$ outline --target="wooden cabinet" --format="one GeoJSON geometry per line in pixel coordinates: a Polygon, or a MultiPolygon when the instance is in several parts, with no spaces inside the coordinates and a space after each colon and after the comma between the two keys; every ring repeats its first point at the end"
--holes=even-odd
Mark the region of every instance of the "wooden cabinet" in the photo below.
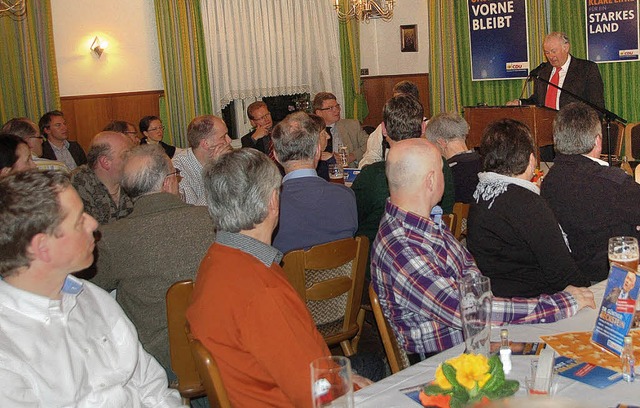
{"type": "Polygon", "coordinates": [[[382,112],[385,102],[393,96],[393,88],[395,84],[401,81],[406,80],[413,82],[418,86],[420,97],[420,101],[423,105],[426,118],[431,116],[430,108],[429,79],[429,74],[423,73],[421,74],[391,75],[379,76],[363,76],[362,79],[364,88],[364,92],[369,111],[368,116],[363,120],[363,125],[377,127],[382,121],[382,112]]]}

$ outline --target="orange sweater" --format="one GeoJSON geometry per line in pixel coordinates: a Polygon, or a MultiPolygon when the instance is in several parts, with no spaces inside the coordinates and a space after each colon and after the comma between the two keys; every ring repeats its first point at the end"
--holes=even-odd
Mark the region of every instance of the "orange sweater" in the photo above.
{"type": "Polygon", "coordinates": [[[187,315],[192,331],[215,358],[230,399],[234,407],[255,407],[264,406],[289,407],[312,407],[310,376],[310,362],[319,357],[331,355],[322,337],[318,332],[307,308],[286,278],[280,266],[273,264],[268,268],[255,257],[240,250],[215,243],[210,248],[199,268],[192,300],[187,315]]]}

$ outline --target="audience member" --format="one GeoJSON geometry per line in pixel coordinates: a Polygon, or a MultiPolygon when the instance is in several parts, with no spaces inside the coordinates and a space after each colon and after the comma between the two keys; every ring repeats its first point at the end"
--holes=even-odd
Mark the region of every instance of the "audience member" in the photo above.
{"type": "Polygon", "coordinates": [[[164,127],[161,120],[156,116],[144,116],[139,123],[139,129],[143,136],[139,144],[160,144],[170,158],[173,158],[176,152],[176,147],[168,144],[163,141],[163,135],[164,127]]]}
{"type": "Polygon", "coordinates": [[[242,147],[248,147],[256,149],[268,155],[271,153],[271,139],[270,135],[273,125],[271,114],[265,102],[261,101],[255,101],[248,106],[247,110],[247,114],[253,129],[241,138],[242,147]]]}
{"type": "Polygon", "coordinates": [[[606,279],[608,275],[608,238],[615,236],[632,236],[640,239],[640,186],[621,169],[609,167],[607,163],[599,159],[602,148],[602,130],[600,121],[595,111],[584,104],[572,103],[562,108],[554,120],[554,139],[557,156],[551,169],[543,181],[540,194],[546,199],[567,236],[571,252],[583,274],[594,282],[606,279]]]}
{"type": "Polygon", "coordinates": [[[321,153],[320,140],[321,127],[306,112],[296,112],[289,115],[274,128],[272,135],[276,157],[285,169],[286,174],[283,180],[280,209],[280,223],[273,242],[274,247],[284,253],[297,249],[306,248],[348,237],[353,237],[357,229],[357,214],[355,198],[353,191],[341,184],[330,183],[317,176],[316,170],[321,153]]]}
{"type": "MultiPolygon", "coordinates": [[[[400,141],[391,148],[387,161],[387,175],[391,197],[387,204],[373,248],[371,267],[374,286],[384,312],[406,352],[419,354],[413,359],[420,359],[431,353],[436,353],[463,342],[457,281],[468,274],[480,274],[470,254],[441,223],[432,217],[431,212],[443,193],[444,185],[439,151],[434,145],[421,138],[400,141]]],[[[594,307],[593,293],[587,289],[568,286],[565,291],[536,298],[493,298],[492,320],[493,324],[553,322],[573,315],[585,306],[594,307]]]]}
{"type": "Polygon", "coordinates": [[[535,146],[529,129],[523,123],[510,119],[503,119],[490,124],[484,131],[480,146],[485,173],[480,173],[480,180],[469,212],[467,245],[477,265],[484,275],[490,277],[493,294],[502,297],[531,297],[563,290],[568,285],[589,286],[589,280],[584,277],[571,256],[560,227],[552,211],[545,200],[539,196],[540,190],[531,180],[537,163],[534,153],[535,146]]]}
{"type": "Polygon", "coordinates": [[[319,137],[321,151],[321,155],[316,168],[317,175],[325,180],[330,181],[329,168],[329,164],[337,164],[335,156],[331,153],[325,151],[331,137],[326,129],[325,123],[323,118],[314,114],[309,115],[315,123],[317,127],[321,129],[319,137]]]}
{"type": "Polygon", "coordinates": [[[72,173],[72,183],[83,201],[86,212],[98,221],[101,225],[106,224],[125,217],[132,211],[133,204],[130,198],[121,188],[121,182],[125,156],[132,146],[130,140],[121,133],[113,132],[100,132],[92,140],[88,154],[88,163],[81,166],[72,173]]]}
{"type": "Polygon", "coordinates": [[[427,139],[438,147],[447,161],[452,173],[455,191],[455,202],[469,203],[473,202],[473,194],[478,183],[478,174],[482,169],[481,157],[475,150],[467,148],[466,143],[469,127],[465,119],[455,113],[440,113],[429,120],[425,132],[427,139]]]}
{"type": "Polygon", "coordinates": [[[39,130],[36,124],[28,118],[14,118],[5,123],[2,129],[3,132],[10,133],[20,137],[30,148],[32,159],[39,170],[56,170],[68,173],[69,171],[65,164],[59,161],[46,159],[40,157],[43,153],[43,144],[44,138],[39,134],[39,130]]]}
{"type": "Polygon", "coordinates": [[[366,148],[367,141],[369,136],[361,127],[360,123],[354,119],[341,119],[341,107],[334,94],[327,92],[321,92],[315,95],[312,103],[313,113],[323,118],[326,124],[327,130],[332,140],[325,150],[335,155],[339,155],[339,149],[340,145],[346,146],[348,150],[348,156],[347,161],[350,167],[357,167],[357,163],[362,157],[366,148]]]}
{"type": "MultiPolygon", "coordinates": [[[[369,136],[367,143],[366,150],[357,166],[361,169],[368,165],[385,160],[389,147],[388,143],[383,136],[382,127],[382,123],[375,128],[375,129],[369,136]]],[[[419,90],[416,84],[410,81],[404,80],[395,84],[393,88],[393,96],[404,95],[412,96],[419,101],[419,90]]]]}
{"type": "Polygon", "coordinates": [[[216,241],[210,248],[199,268],[191,303],[187,313],[192,332],[212,354],[218,366],[226,389],[233,406],[283,406],[312,407],[309,364],[316,358],[331,355],[324,340],[317,330],[306,306],[286,278],[279,264],[282,254],[270,245],[272,233],[278,223],[279,197],[281,178],[276,165],[265,155],[253,149],[241,149],[222,156],[205,167],[204,173],[208,206],[217,232],[216,241]]]}
{"type": "Polygon", "coordinates": [[[35,163],[33,162],[29,147],[26,142],[19,137],[15,135],[7,133],[0,133],[0,178],[3,177],[20,172],[36,168],[35,163]]]}
{"type": "Polygon", "coordinates": [[[188,126],[187,133],[188,141],[190,148],[177,154],[173,160],[174,165],[181,173],[183,179],[179,187],[180,192],[186,203],[203,206],[207,205],[202,174],[203,166],[212,160],[232,150],[226,124],[222,119],[212,115],[203,115],[193,119],[188,126]]]}
{"type": "Polygon", "coordinates": [[[47,140],[42,144],[42,157],[46,159],[59,161],[65,164],[69,170],[73,170],[79,166],[87,163],[87,158],[83,149],[77,142],[68,140],[68,131],[63,112],[55,110],[46,113],[40,118],[39,123],[40,134],[46,137],[47,140]]]}
{"type": "Polygon", "coordinates": [[[97,274],[92,282],[109,291],[117,289],[116,299],[137,328],[142,345],[170,372],[170,359],[166,315],[166,292],[174,282],[186,279],[194,279],[200,262],[215,237],[214,228],[206,208],[183,203],[178,192],[179,174],[164,151],[156,145],[143,145],[132,150],[125,161],[122,182],[122,187],[135,203],[132,213],[127,217],[100,228],[102,236],[98,243],[97,274]]]}
{"type": "Polygon", "coordinates": [[[28,171],[0,179],[0,260],[0,325],[2,332],[0,339],[0,407],[28,406],[67,407],[182,407],[180,396],[176,390],[168,388],[166,375],[155,359],[145,352],[138,340],[135,327],[110,295],[93,284],[68,275],[90,265],[93,259],[95,220],[83,210],[82,202],[65,174],[55,171],[28,171]]]}
{"type": "Polygon", "coordinates": [[[138,133],[135,127],[132,123],[124,121],[119,120],[115,120],[108,123],[102,131],[111,131],[118,132],[123,134],[129,138],[133,146],[139,145],[141,143],[141,139],[138,137],[138,133]]]}

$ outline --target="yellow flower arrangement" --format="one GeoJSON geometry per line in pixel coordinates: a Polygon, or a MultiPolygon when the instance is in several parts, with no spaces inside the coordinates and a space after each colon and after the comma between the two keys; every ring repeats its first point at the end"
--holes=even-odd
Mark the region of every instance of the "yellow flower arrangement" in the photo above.
{"type": "Polygon", "coordinates": [[[519,387],[519,382],[505,379],[502,365],[498,357],[494,355],[489,359],[483,355],[463,354],[445,362],[437,368],[434,381],[421,392],[420,399],[423,405],[427,407],[449,407],[453,408],[462,407],[470,404],[503,398],[514,394],[519,387]]]}

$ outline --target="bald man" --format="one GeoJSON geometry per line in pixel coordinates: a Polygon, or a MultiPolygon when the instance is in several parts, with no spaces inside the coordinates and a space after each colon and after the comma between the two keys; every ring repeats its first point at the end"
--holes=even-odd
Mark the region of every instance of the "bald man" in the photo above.
{"type": "MultiPolygon", "coordinates": [[[[391,147],[386,166],[390,195],[373,247],[371,264],[373,284],[383,310],[413,363],[463,342],[457,281],[467,274],[481,274],[469,253],[431,212],[443,194],[444,184],[439,149],[425,139],[408,139],[396,143],[391,147]]],[[[492,321],[497,324],[506,323],[516,324],[525,323],[553,322],[573,315],[585,306],[594,307],[593,293],[589,289],[569,286],[562,292],[529,299],[519,298],[515,299],[493,298],[492,321]]]]}
{"type": "Polygon", "coordinates": [[[218,157],[232,150],[230,137],[228,135],[228,129],[225,123],[221,118],[211,115],[202,115],[193,119],[188,126],[187,133],[189,148],[173,157],[173,164],[181,173],[183,179],[179,187],[180,193],[186,203],[197,205],[206,206],[204,183],[202,173],[204,165],[218,157]]]}
{"type": "Polygon", "coordinates": [[[122,177],[125,155],[133,146],[128,137],[119,132],[105,131],[97,134],[92,140],[87,156],[87,164],[79,167],[73,171],[71,181],[81,198],[86,212],[97,220],[101,225],[109,223],[128,216],[133,207],[133,203],[127,194],[123,192],[120,185],[122,177]]]}

